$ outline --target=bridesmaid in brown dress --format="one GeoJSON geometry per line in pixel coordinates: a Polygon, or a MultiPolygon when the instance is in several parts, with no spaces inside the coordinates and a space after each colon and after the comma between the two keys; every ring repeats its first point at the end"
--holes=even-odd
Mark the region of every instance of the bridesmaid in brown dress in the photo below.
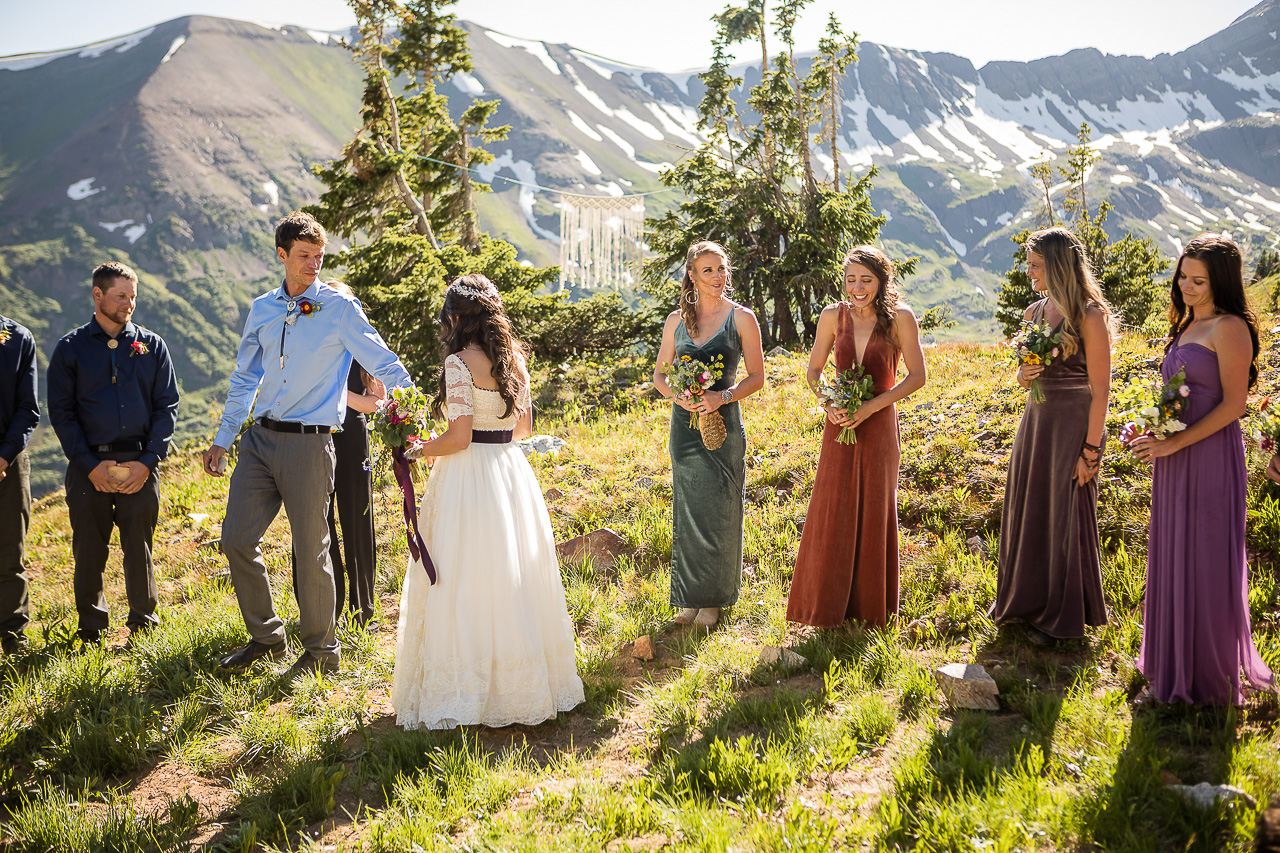
{"type": "Polygon", "coordinates": [[[1046,322],[1062,334],[1061,355],[1046,366],[1020,365],[1016,381],[1025,389],[1038,377],[1046,399],[1038,404],[1029,398],[1012,449],[1002,517],[996,599],[990,611],[995,623],[1026,622],[1030,641],[1047,646],[1059,639],[1083,637],[1086,625],[1097,626],[1107,623],[1097,519],[1097,473],[1103,443],[1110,377],[1111,312],[1090,269],[1083,245],[1069,229],[1057,227],[1033,233],[1027,240],[1027,271],[1035,290],[1047,296],[1028,307],[1023,317],[1038,324],[1046,322]]]}
{"type": "Polygon", "coordinates": [[[821,316],[807,371],[808,384],[816,391],[827,360],[833,349],[836,369],[842,372],[860,363],[873,378],[875,395],[854,412],[828,406],[820,456],[788,602],[787,620],[820,627],[834,627],[851,618],[880,627],[898,610],[899,574],[897,503],[896,495],[900,458],[899,435],[895,403],[925,385],[926,371],[916,318],[910,308],[898,302],[891,261],[875,246],[859,246],[849,251],[844,260],[844,288],[849,300],[826,307],[821,316]],[[857,442],[843,445],[836,439],[845,425],[855,426],[857,442]],[[895,384],[900,354],[906,363],[907,376],[895,384]]]}

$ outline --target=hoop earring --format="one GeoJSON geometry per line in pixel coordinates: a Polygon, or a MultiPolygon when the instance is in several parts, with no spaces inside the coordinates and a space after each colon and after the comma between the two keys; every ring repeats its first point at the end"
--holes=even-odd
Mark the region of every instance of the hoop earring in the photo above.
{"type": "Polygon", "coordinates": [[[696,304],[698,301],[698,294],[696,289],[688,292],[685,297],[685,301],[691,304],[696,304]]]}

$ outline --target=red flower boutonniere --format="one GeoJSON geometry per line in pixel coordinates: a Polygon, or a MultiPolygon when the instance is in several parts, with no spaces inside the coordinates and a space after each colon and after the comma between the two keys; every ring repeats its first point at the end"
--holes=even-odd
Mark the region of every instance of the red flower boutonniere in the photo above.
{"type": "Polygon", "coordinates": [[[145,355],[149,353],[149,349],[146,344],[140,341],[134,341],[131,345],[131,350],[130,357],[137,355],[145,355]]]}
{"type": "Polygon", "coordinates": [[[297,300],[290,300],[286,305],[286,325],[293,325],[297,320],[299,316],[310,316],[320,311],[323,305],[316,301],[305,299],[299,299],[297,300]]]}
{"type": "Polygon", "coordinates": [[[11,334],[8,330],[0,330],[0,345],[3,345],[9,341],[11,334]]]}

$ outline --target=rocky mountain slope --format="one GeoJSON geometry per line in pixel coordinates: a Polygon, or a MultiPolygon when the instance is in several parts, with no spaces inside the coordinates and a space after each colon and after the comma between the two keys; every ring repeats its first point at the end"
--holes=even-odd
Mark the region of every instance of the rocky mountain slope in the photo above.
{"type": "MultiPolygon", "coordinates": [[[[1219,33],[1180,53],[1147,59],[1082,50],[1029,63],[995,62],[978,69],[962,57],[862,43],[859,61],[843,81],[842,170],[881,169],[873,199],[890,220],[883,235],[898,253],[922,256],[921,272],[907,287],[913,301],[925,306],[946,302],[968,319],[968,335],[994,334],[989,317],[1002,272],[1009,266],[1009,236],[1031,223],[1041,203],[1026,173],[1030,164],[1063,151],[1086,120],[1104,157],[1091,175],[1090,197],[1116,205],[1109,224],[1116,235],[1129,231],[1153,238],[1168,253],[1176,255],[1185,239],[1205,229],[1226,230],[1255,247],[1268,243],[1280,216],[1280,118],[1280,4],[1267,0],[1219,33]]],[[[652,190],[660,167],[699,142],[694,111],[703,91],[695,72],[666,73],[614,63],[564,45],[531,42],[473,27],[471,42],[478,70],[455,81],[458,103],[475,96],[503,98],[502,120],[515,128],[497,174],[577,192],[619,193],[652,190]]],[[[558,219],[554,195],[507,188],[508,212],[523,214],[525,228],[508,223],[509,237],[526,245],[535,234],[550,258],[558,219]]],[[[759,63],[738,69],[748,85],[759,78],[759,63]]],[[[670,195],[647,198],[650,208],[671,205],[670,195]]]]}
{"type": "MultiPolygon", "coordinates": [[[[275,282],[270,226],[280,214],[316,198],[319,187],[308,167],[337,153],[357,124],[361,74],[332,34],[195,16],[76,50],[0,59],[0,304],[0,310],[33,327],[45,357],[61,334],[88,317],[88,272],[103,259],[124,259],[144,274],[139,319],[169,340],[187,397],[183,412],[190,425],[209,422],[207,404],[225,384],[242,318],[252,294],[275,282]]],[[[962,335],[990,338],[995,293],[1010,256],[1009,236],[1033,221],[1038,204],[1027,166],[1066,147],[1081,120],[1092,124],[1103,159],[1090,178],[1091,197],[1113,202],[1112,229],[1150,236],[1172,255],[1192,233],[1224,228],[1258,249],[1280,222],[1280,2],[1267,0],[1221,32],[1174,56],[1118,57],[1085,50],[1028,63],[998,62],[976,69],[964,58],[865,43],[843,86],[842,172],[880,168],[873,199],[889,220],[883,236],[895,254],[921,256],[920,272],[905,287],[913,306],[949,303],[963,320],[962,335]]],[[[502,99],[496,121],[513,127],[482,174],[498,192],[480,197],[482,227],[512,241],[533,264],[558,262],[559,191],[608,195],[661,190],[657,174],[701,141],[694,112],[703,90],[694,70],[672,73],[624,65],[563,45],[528,41],[468,24],[476,71],[450,80],[450,96],[459,110],[474,97],[502,99]]],[[[676,194],[659,192],[645,199],[650,216],[676,204],[676,194]]],[[[741,66],[748,85],[759,77],[758,65],[741,66]]]]}

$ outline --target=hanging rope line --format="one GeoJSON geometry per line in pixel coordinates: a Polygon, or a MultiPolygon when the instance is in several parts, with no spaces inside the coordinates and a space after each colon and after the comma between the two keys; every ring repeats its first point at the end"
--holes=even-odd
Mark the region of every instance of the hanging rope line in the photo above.
{"type": "MultiPolygon", "coordinates": [[[[552,193],[580,198],[615,199],[619,196],[602,196],[573,193],[495,174],[487,180],[482,177],[482,173],[477,169],[417,154],[411,154],[414,158],[470,172],[488,183],[494,180],[499,180],[533,189],[537,191],[552,193]]],[[[633,194],[633,197],[644,197],[678,190],[674,188],[665,188],[638,194],[633,194]]]]}
{"type": "Polygon", "coordinates": [[[482,182],[500,180],[537,191],[560,194],[560,290],[569,285],[586,289],[633,282],[637,279],[639,264],[643,258],[644,197],[677,190],[672,188],[621,196],[604,196],[573,193],[495,174],[486,181],[477,169],[414,153],[413,158],[466,171],[481,178],[482,182]]]}

